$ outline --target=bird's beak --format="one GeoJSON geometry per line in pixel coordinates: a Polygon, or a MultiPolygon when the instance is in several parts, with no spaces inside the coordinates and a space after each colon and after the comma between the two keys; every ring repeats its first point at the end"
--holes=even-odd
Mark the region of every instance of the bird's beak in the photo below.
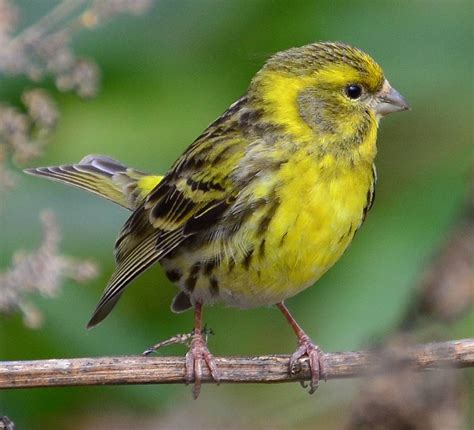
{"type": "Polygon", "coordinates": [[[381,116],[384,116],[394,112],[402,111],[410,109],[410,106],[403,96],[396,90],[391,86],[386,79],[385,82],[381,90],[377,96],[377,100],[375,108],[376,113],[381,116]]]}

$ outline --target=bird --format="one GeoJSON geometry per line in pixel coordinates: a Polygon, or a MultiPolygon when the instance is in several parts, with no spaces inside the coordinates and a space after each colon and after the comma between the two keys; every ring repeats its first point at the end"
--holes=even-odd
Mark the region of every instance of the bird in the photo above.
{"type": "Polygon", "coordinates": [[[198,398],[201,387],[203,366],[207,366],[214,380],[219,383],[221,373],[209,348],[203,330],[203,307],[217,303],[239,308],[277,306],[295,333],[298,346],[288,362],[291,370],[300,358],[308,358],[311,372],[309,392],[314,393],[325,373],[323,354],[288,310],[285,301],[316,283],[340,258],[363,223],[374,202],[377,175],[375,165],[377,132],[380,119],[388,114],[409,109],[408,101],[388,82],[381,67],[365,52],[342,42],[318,42],[281,51],[271,56],[251,80],[247,91],[197,137],[164,175],[148,174],[106,156],[88,155],[76,164],[25,169],[26,173],[66,183],[92,192],[132,211],[116,239],[114,254],[117,266],[87,326],[96,326],[111,312],[127,286],[139,275],[157,262],[162,266],[168,279],[179,288],[170,309],[177,313],[194,309],[194,328],[185,361],[185,381],[193,384],[193,396],[198,398]]]}

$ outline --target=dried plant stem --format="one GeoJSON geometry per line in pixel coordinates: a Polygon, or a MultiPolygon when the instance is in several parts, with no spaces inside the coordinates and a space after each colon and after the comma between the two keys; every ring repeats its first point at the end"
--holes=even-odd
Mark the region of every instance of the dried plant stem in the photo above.
{"type": "MultiPolygon", "coordinates": [[[[118,357],[87,358],[0,362],[0,389],[68,386],[183,383],[185,374],[184,357],[164,357],[120,356],[118,357]]],[[[324,354],[328,379],[359,377],[370,374],[391,371],[399,369],[411,369],[416,371],[452,368],[474,367],[474,338],[454,341],[418,345],[402,350],[371,350],[355,352],[328,353],[324,354]]],[[[283,355],[253,357],[215,357],[221,373],[221,382],[226,383],[272,383],[310,380],[310,373],[306,359],[300,361],[301,366],[291,374],[288,368],[289,356],[283,355]]],[[[208,370],[203,368],[203,382],[212,382],[208,370]]]]}

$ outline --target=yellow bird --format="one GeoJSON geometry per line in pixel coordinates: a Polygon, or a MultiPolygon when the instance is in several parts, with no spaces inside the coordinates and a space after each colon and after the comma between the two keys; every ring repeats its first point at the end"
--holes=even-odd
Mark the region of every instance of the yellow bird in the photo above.
{"type": "Polygon", "coordinates": [[[277,305],[292,327],[298,339],[298,350],[291,356],[290,367],[302,356],[308,355],[312,373],[310,392],[314,392],[325,373],[320,351],[289,313],[284,301],[315,283],[341,256],[352,240],[373,203],[376,178],[375,165],[377,128],[380,118],[390,113],[409,109],[408,103],[387,81],[380,66],[364,52],[345,44],[325,42],[290,49],[273,55],[252,80],[245,95],[235,102],[192,143],[164,176],[148,175],[105,156],[88,156],[77,164],[29,169],[28,173],[68,183],[92,192],[130,209],[132,213],[119,234],[115,247],[116,268],[88,325],[92,328],[108,315],[129,283],[157,261],[162,265],[168,277],[180,290],[170,308],[176,313],[195,308],[195,325],[189,350],[186,356],[186,380],[194,383],[194,397],[199,395],[203,363],[208,366],[214,379],[219,382],[220,373],[202,335],[202,306],[219,302],[242,308],[277,305]]]}

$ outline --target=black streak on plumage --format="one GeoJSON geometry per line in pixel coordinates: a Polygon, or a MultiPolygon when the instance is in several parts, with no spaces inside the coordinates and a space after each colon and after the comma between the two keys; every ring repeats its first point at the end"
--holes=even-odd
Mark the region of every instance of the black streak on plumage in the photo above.
{"type": "Polygon", "coordinates": [[[260,258],[264,257],[265,253],[265,239],[263,239],[260,244],[259,246],[259,250],[258,254],[260,258]]]}
{"type": "Polygon", "coordinates": [[[201,210],[190,218],[185,224],[183,231],[184,235],[189,235],[198,232],[215,224],[229,206],[229,202],[224,200],[219,202],[217,201],[213,201],[208,204],[201,210]]]}
{"type": "Polygon", "coordinates": [[[174,269],[166,271],[166,275],[169,280],[174,283],[179,281],[180,280],[182,276],[182,272],[178,269],[174,269]]]}
{"type": "Polygon", "coordinates": [[[200,269],[201,269],[201,263],[197,262],[190,269],[188,277],[185,282],[185,287],[188,292],[190,292],[194,291],[198,277],[200,269]]]}
{"type": "Polygon", "coordinates": [[[214,297],[218,295],[219,293],[219,285],[218,281],[216,277],[212,276],[210,279],[210,283],[209,290],[212,297],[214,297]]]}
{"type": "Polygon", "coordinates": [[[243,265],[246,270],[248,270],[250,266],[252,259],[254,251],[254,249],[253,248],[249,248],[251,249],[247,250],[246,254],[243,260],[243,265]]]}
{"type": "Polygon", "coordinates": [[[203,273],[207,276],[211,275],[211,274],[214,269],[218,264],[218,260],[216,258],[212,258],[214,259],[211,259],[205,263],[203,273]]]}
{"type": "Polygon", "coordinates": [[[277,209],[278,209],[279,203],[276,199],[273,199],[273,201],[272,205],[262,218],[257,228],[257,235],[262,236],[266,234],[269,225],[275,214],[277,209]]]}

